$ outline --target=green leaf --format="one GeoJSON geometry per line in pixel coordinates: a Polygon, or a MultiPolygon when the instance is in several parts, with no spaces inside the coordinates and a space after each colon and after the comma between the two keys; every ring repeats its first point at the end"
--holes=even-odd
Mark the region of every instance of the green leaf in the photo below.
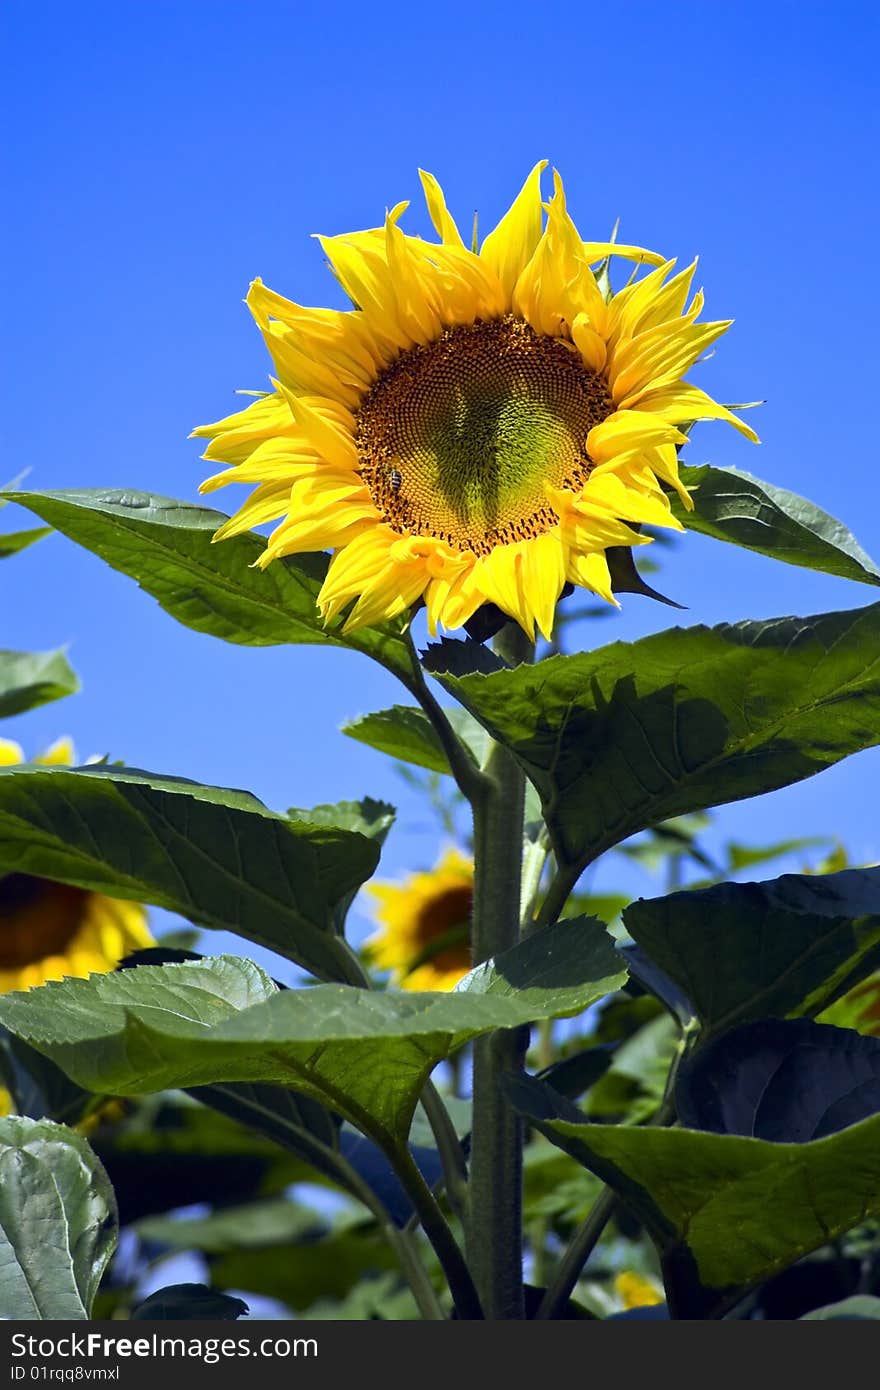
{"type": "MultiPolygon", "coordinates": [[[[510,1027],[582,1009],[608,988],[610,955],[594,943],[580,960],[563,944],[548,966],[529,941],[496,960],[494,970],[478,969],[454,993],[373,992],[329,984],[302,990],[280,990],[253,963],[228,956],[54,982],[31,991],[0,996],[0,1020],[85,1088],[120,1095],[139,1095],[166,1088],[185,1089],[220,1082],[270,1083],[288,1086],[325,1104],[388,1149],[406,1141],[419,1092],[436,1064],[472,1038],[499,1027],[510,1027]],[[535,977],[525,968],[531,959],[535,977]]],[[[568,933],[568,923],[556,933],[560,939],[568,933]]],[[[612,980],[621,978],[619,963],[612,980]]]]}
{"type": "Polygon", "coordinates": [[[601,922],[590,918],[574,918],[533,933],[499,956],[475,968],[458,983],[454,992],[509,999],[519,1006],[532,1007],[532,1019],[568,1016],[579,1012],[597,999],[622,987],[627,977],[624,961],[601,922]]]}
{"type": "Polygon", "coordinates": [[[283,1197],[218,1209],[203,1217],[191,1218],[163,1215],[144,1218],[133,1228],[141,1239],[160,1245],[171,1251],[197,1251],[214,1254],[236,1250],[268,1247],[313,1238],[326,1230],[325,1224],[314,1210],[283,1197]]]}
{"type": "Polygon", "coordinates": [[[361,716],[343,725],[341,731],[355,740],[401,761],[442,774],[451,773],[448,761],[432,725],[422,710],[416,707],[395,706],[389,709],[361,716]]]}
{"type": "Polygon", "coordinates": [[[79,690],[79,681],[61,649],[43,653],[28,653],[0,650],[0,717],[10,717],[74,693],[79,690]]]}
{"type": "Polygon", "coordinates": [[[293,821],[318,827],[330,827],[354,832],[377,841],[381,846],[395,820],[396,810],[388,803],[367,797],[357,801],[346,801],[330,804],[323,804],[308,808],[290,807],[287,812],[288,817],[293,821]]]}
{"type": "Polygon", "coordinates": [[[0,1119],[0,1306],[6,1319],[87,1320],[102,1274],[116,1246],[117,1226],[115,1198],[107,1176],[87,1142],[72,1130],[49,1121],[10,1116],[0,1119]]]}
{"type": "Polygon", "coordinates": [[[625,927],[654,962],[686,992],[708,1034],[715,1034],[741,1023],[766,1016],[813,1017],[880,965],[880,869],[863,869],[828,875],[787,875],[766,882],[722,885],[632,903],[624,912],[625,927]]]}
{"type": "Polygon", "coordinates": [[[269,1243],[261,1249],[253,1248],[226,1252],[211,1261],[211,1275],[216,1284],[278,1299],[301,1315],[317,1300],[345,1298],[351,1291],[369,1280],[370,1275],[396,1269],[396,1258],[387,1241],[374,1224],[348,1221],[318,1239],[301,1240],[284,1248],[269,1243]]]}
{"type": "Polygon", "coordinates": [[[855,1295],[807,1313],[798,1320],[880,1320],[880,1298],[870,1295],[855,1295]]]}
{"type": "Polygon", "coordinates": [[[875,1116],[825,1138],[798,1145],[679,1129],[596,1125],[573,1121],[566,1101],[554,1112],[551,1092],[528,1078],[510,1087],[517,1108],[552,1141],[607,1183],[643,1222],[662,1255],[672,1316],[701,1318],[717,1316],[746,1290],[880,1211],[880,1116],[875,1116]]]}
{"type": "Polygon", "coordinates": [[[843,524],[799,495],[774,486],[738,470],[707,466],[681,468],[682,479],[694,492],[695,511],[686,512],[677,496],[670,498],[674,514],[690,529],[791,564],[873,585],[880,585],[880,571],[843,524]]]}
{"type": "MultiPolygon", "coordinates": [[[[396,759],[440,774],[453,775],[440,741],[430,721],[420,707],[398,706],[359,717],[342,726],[342,733],[396,759]]],[[[464,709],[454,707],[443,710],[456,733],[471,753],[476,765],[481,766],[488,751],[490,739],[485,729],[464,709]]]]}
{"type": "Polygon", "coordinates": [[[53,527],[42,527],[14,532],[8,532],[0,534],[0,559],[19,553],[32,544],[51,533],[53,527]]]}
{"type": "Polygon", "coordinates": [[[863,609],[817,616],[671,630],[631,643],[616,643],[592,653],[557,657],[489,675],[445,676],[441,680],[495,738],[510,748],[538,789],[557,856],[574,869],[582,868],[610,847],[661,820],[762,793],[794,783],[880,741],[880,604],[863,609]]]}
{"type": "Polygon", "coordinates": [[[138,582],[168,613],[189,628],[235,643],[254,646],[305,643],[346,647],[367,653],[405,679],[411,671],[410,653],[398,627],[369,628],[347,637],[324,629],[315,603],[330,557],[320,554],[288,558],[261,571],[252,567],[265,545],[251,533],[213,545],[212,536],[226,518],[222,512],[135,490],[81,489],[51,492],[7,492],[8,499],[27,507],[56,529],[138,582]]]}
{"type": "MultiPolygon", "coordinates": [[[[318,827],[333,827],[341,830],[353,832],[375,842],[379,846],[383,845],[394,822],[396,814],[395,808],[388,803],[368,797],[357,801],[345,801],[333,804],[324,804],[309,808],[289,808],[287,814],[292,821],[318,827]]],[[[335,928],[339,934],[343,934],[347,915],[360,887],[360,881],[340,897],[333,910],[333,919],[335,928]]]]}
{"type": "Polygon", "coordinates": [[[828,836],[804,836],[785,840],[766,846],[750,846],[729,842],[726,847],[730,872],[739,872],[789,855],[800,854],[807,850],[815,848],[823,848],[829,851],[833,846],[833,839],[828,836]]]}
{"type": "Polygon", "coordinates": [[[22,872],[166,908],[203,927],[230,930],[283,955],[319,975],[337,979],[350,978],[351,956],[335,932],[334,909],[375,870],[379,847],[362,835],[327,825],[300,824],[270,812],[252,795],[127,769],[92,767],[75,770],[29,768],[0,770],[0,872],[22,872]]]}

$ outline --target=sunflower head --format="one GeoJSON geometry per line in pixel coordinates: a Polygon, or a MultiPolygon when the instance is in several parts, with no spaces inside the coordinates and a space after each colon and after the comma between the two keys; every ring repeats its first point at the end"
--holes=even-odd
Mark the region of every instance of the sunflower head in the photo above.
{"type": "Polygon", "coordinates": [[[367,890],[375,901],[379,929],[366,943],[369,957],[380,968],[390,970],[393,984],[407,990],[451,990],[471,968],[470,927],[473,896],[473,864],[456,849],[449,849],[431,871],[408,875],[400,884],[378,883],[369,885],[367,890]]]}
{"type": "MultiPolygon", "coordinates": [[[[80,977],[112,970],[123,957],[133,950],[155,944],[146,924],[145,909],[139,904],[113,899],[103,894],[16,871],[0,878],[0,993],[26,989],[66,976],[80,977]]],[[[61,739],[33,761],[51,765],[69,765],[75,757],[70,739],[61,739]]],[[[22,747],[10,740],[0,739],[0,766],[14,766],[24,761],[22,747]]]]}
{"type": "Polygon", "coordinates": [[[484,605],[492,603],[533,637],[536,626],[549,637],[558,598],[566,584],[581,585],[613,603],[606,550],[645,543],[640,524],[682,529],[670,510],[669,490],[693,505],[678,476],[677,451],[686,440],[681,426],[701,418],[723,418],[754,439],[748,427],[683,376],[730,322],[700,322],[703,293],[690,296],[694,265],[675,274],[674,262],[639,247],[583,241],[568,212],[559,175],[549,201],[543,203],[539,163],[504,217],[478,249],[467,248],[432,175],[421,176],[438,243],[404,233],[399,222],[407,204],[395,206],[380,228],[320,239],[331,268],[356,307],[348,311],[303,308],[254,281],[247,299],[276,367],[273,390],[239,413],[193,432],[210,440],[204,458],[228,465],[201,485],[204,492],[234,481],[257,485],[242,507],[217,533],[217,540],[275,521],[260,565],[292,553],[330,549],[334,554],[318,602],[326,622],[345,614],[347,630],[401,614],[424,601],[430,630],[462,627],[484,605]],[[613,255],[635,262],[634,278],[614,295],[595,268],[613,255]]]}

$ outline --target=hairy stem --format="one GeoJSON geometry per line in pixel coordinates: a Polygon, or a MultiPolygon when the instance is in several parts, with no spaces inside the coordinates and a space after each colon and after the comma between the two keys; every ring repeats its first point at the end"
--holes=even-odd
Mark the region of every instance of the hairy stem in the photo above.
{"type": "Polygon", "coordinates": [[[543,902],[535,920],[535,928],[551,925],[559,918],[571,893],[576,885],[582,871],[581,867],[575,864],[560,863],[555,874],[551,880],[543,902]]]}
{"type": "Polygon", "coordinates": [[[445,1320],[445,1314],[418,1253],[411,1233],[389,1224],[384,1227],[387,1237],[394,1250],[412,1292],[420,1313],[424,1320],[445,1320]]]}
{"type": "Polygon", "coordinates": [[[487,779],[477,766],[470,753],[456,733],[440,705],[427,685],[416,651],[410,638],[410,648],[412,664],[412,677],[407,686],[419,703],[434,728],[450,766],[455,782],[462,794],[472,805],[483,799],[487,790],[487,779]]]}
{"type": "Polygon", "coordinates": [[[442,1166],[445,1191],[451,1208],[458,1218],[464,1220],[468,1198],[468,1174],[464,1152],[445,1104],[432,1082],[428,1081],[421,1092],[420,1100],[433,1134],[442,1166]]]}
{"type": "Polygon", "coordinates": [[[561,1264],[552,1283],[548,1288],[536,1315],[537,1320],[555,1319],[564,1308],[580,1276],[581,1272],[613,1213],[617,1198],[610,1189],[605,1188],[597,1199],[583,1224],[579,1227],[567,1248],[561,1264]]]}
{"type": "Polygon", "coordinates": [[[397,1174],[414,1205],[423,1229],[432,1245],[444,1272],[459,1319],[482,1320],[483,1314],[481,1303],[469,1269],[452,1232],[429,1187],[404,1143],[388,1154],[397,1174]]]}
{"type": "MultiPolygon", "coordinates": [[[[473,1117],[467,1234],[467,1255],[488,1319],[524,1319],[522,1267],[522,1122],[503,1097],[503,1075],[522,1068],[528,1030],[498,1030],[474,1041],[473,1117]]],[[[523,841],[524,776],[504,747],[494,744],[483,771],[489,783],[487,794],[474,804],[475,873],[473,931],[473,958],[476,965],[517,943],[520,934],[521,876],[523,841]]],[[[496,650],[512,664],[530,659],[533,649],[517,625],[508,624],[496,638],[496,650]]]]}

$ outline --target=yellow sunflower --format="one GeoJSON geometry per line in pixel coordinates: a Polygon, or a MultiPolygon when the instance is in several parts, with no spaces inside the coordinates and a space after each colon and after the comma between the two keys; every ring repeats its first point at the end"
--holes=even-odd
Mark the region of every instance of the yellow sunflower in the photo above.
{"type": "Polygon", "coordinates": [[[381,928],[366,943],[371,959],[381,968],[390,970],[394,984],[409,990],[451,990],[471,968],[470,925],[473,896],[473,863],[456,849],[449,849],[431,871],[408,875],[400,884],[378,883],[369,885],[367,890],[377,903],[376,916],[381,928]]]}
{"type": "MultiPolygon", "coordinates": [[[[66,976],[82,977],[111,970],[130,951],[155,944],[146,924],[146,912],[141,905],[16,871],[0,878],[0,993],[26,989],[66,976]]],[[[51,765],[68,765],[75,759],[70,739],[62,739],[33,761],[51,765]]],[[[25,761],[21,747],[11,740],[0,739],[0,766],[13,766],[25,761]]]]}
{"type": "Polygon", "coordinates": [[[614,604],[605,550],[645,543],[633,525],[681,527],[671,515],[667,487],[693,505],[678,476],[677,449],[686,439],[678,426],[703,418],[725,419],[754,440],[754,431],[682,376],[731,322],[698,323],[703,293],[688,300],[694,265],[673,275],[674,263],[639,247],[583,241],[567,211],[561,178],[554,173],[554,194],[542,203],[542,162],[534,168],[513,205],[476,251],[466,246],[435,179],[423,171],[421,180],[439,244],[404,233],[399,224],[406,202],[393,207],[380,228],[319,239],[335,276],[357,307],[349,311],[303,308],[254,281],[247,300],[276,366],[275,388],[238,413],[193,432],[211,441],[203,457],[230,466],[202,483],[204,493],[234,481],[258,485],[241,508],[215,535],[220,540],[269,522],[278,522],[258,563],[263,567],[281,555],[329,549],[335,552],[317,602],[326,623],[347,610],[346,631],[399,615],[423,599],[430,629],[461,627],[484,603],[494,603],[533,637],[535,625],[547,636],[565,582],[585,587],[614,604]],[[616,293],[604,293],[592,268],[611,255],[653,268],[616,293]]]}
{"type": "Polygon", "coordinates": [[[623,1271],[614,1278],[614,1290],[625,1310],[641,1307],[655,1306],[664,1302],[665,1294],[653,1279],[632,1271],[623,1271]]]}

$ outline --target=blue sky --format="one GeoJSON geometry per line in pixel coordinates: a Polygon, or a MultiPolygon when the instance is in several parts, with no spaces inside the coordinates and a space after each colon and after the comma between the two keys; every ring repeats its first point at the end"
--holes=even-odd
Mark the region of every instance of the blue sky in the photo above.
{"type": "MultiPolygon", "coordinates": [[[[69,5],[7,0],[2,15],[7,53],[5,183],[12,196],[5,232],[7,344],[2,475],[28,467],[33,488],[124,485],[194,500],[204,469],[189,430],[236,407],[233,389],[265,387],[269,361],[241,300],[254,275],[301,303],[341,303],[312,234],[376,225],[387,205],[412,197],[407,226],[427,229],[418,201],[417,166],[436,172],[463,224],[477,207],[484,230],[495,223],[536,158],[549,157],[566,179],[570,206],[584,236],[603,238],[619,215],[622,237],[687,260],[698,253],[709,316],[737,320],[696,379],[722,401],[768,399],[751,417],[765,442],[757,449],[720,425],[699,428],[688,460],[740,466],[809,496],[850,525],[871,554],[880,555],[872,402],[876,380],[877,279],[868,256],[877,241],[876,8],[862,3],[617,3],[604,15],[593,7],[447,3],[440,7],[193,1],[69,5]]],[[[134,765],[253,790],[275,808],[370,794],[396,801],[402,820],[385,853],[391,872],[431,862],[437,837],[429,818],[384,758],[336,734],[343,719],[403,698],[390,677],[358,656],[310,648],[238,649],[180,628],[134,585],[58,536],[3,566],[3,647],[30,649],[69,643],[83,694],[5,725],[30,751],[69,731],[83,754],[108,752],[134,765]]],[[[872,602],[871,591],[689,536],[665,561],[662,587],[688,605],[687,623],[822,611],[872,602]]],[[[859,860],[880,858],[873,792],[880,764],[873,751],[797,787],[720,813],[722,832],[758,841],[796,833],[839,833],[859,860]]],[[[667,627],[669,610],[629,597],[622,613],[595,625],[591,645],[667,627]]],[[[652,891],[650,882],[629,872],[633,891],[652,891]]],[[[232,489],[218,503],[238,505],[232,489]]]]}

